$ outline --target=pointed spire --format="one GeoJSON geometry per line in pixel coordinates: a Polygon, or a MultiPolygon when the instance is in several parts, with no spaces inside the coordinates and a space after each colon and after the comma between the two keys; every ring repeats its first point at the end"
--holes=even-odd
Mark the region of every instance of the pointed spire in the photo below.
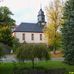
{"type": "Polygon", "coordinates": [[[44,15],[44,10],[43,12],[42,8],[40,8],[38,15],[44,15]]]}

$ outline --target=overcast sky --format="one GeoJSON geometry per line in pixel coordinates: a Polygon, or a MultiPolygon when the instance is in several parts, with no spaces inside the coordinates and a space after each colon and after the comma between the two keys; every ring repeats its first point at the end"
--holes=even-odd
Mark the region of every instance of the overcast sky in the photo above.
{"type": "Polygon", "coordinates": [[[46,4],[47,6],[49,4],[49,0],[2,0],[4,1],[0,2],[0,6],[6,6],[13,12],[14,16],[13,17],[16,21],[17,26],[18,25],[22,22],[37,22],[37,15],[41,5],[44,11],[45,11],[46,4]]]}

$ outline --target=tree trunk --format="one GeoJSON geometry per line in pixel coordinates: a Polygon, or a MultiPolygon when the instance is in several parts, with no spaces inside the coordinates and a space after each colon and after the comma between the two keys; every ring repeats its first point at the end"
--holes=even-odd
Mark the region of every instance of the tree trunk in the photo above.
{"type": "Polygon", "coordinates": [[[55,32],[54,43],[53,53],[56,54],[56,30],[55,32]]]}
{"type": "Polygon", "coordinates": [[[54,48],[53,51],[54,54],[56,54],[56,48],[54,48]]]}
{"type": "Polygon", "coordinates": [[[34,57],[32,60],[32,67],[34,70],[34,57]]]}

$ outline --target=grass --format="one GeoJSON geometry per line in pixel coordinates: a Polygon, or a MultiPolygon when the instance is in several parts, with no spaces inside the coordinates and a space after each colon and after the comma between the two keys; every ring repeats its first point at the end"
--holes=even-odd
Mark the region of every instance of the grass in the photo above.
{"type": "Polygon", "coordinates": [[[35,65],[37,66],[40,66],[48,69],[55,68],[64,68],[68,71],[72,71],[73,73],[74,69],[74,66],[69,65],[64,63],[60,61],[49,61],[45,62],[39,62],[35,65]]]}
{"type": "MultiPolygon", "coordinates": [[[[68,71],[70,72],[74,72],[74,66],[68,65],[60,61],[43,61],[39,62],[35,62],[35,67],[39,67],[47,69],[53,69],[60,68],[64,68],[68,71]]],[[[11,72],[11,74],[13,73],[12,72],[12,71],[15,66],[19,68],[32,68],[32,63],[31,62],[28,62],[24,63],[0,63],[0,70],[0,74],[4,74],[2,73],[1,72],[3,69],[4,71],[4,72],[8,70],[9,71],[11,72]]],[[[10,74],[10,73],[8,73],[6,74],[10,74]]]]}
{"type": "Polygon", "coordinates": [[[12,74],[13,72],[13,64],[9,63],[0,63],[0,74],[12,74]]]}

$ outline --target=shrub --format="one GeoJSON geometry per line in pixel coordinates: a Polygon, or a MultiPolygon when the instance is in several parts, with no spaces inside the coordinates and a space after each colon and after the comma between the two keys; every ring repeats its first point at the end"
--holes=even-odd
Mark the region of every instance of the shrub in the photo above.
{"type": "Polygon", "coordinates": [[[6,54],[9,54],[11,50],[10,51],[10,47],[2,43],[0,43],[0,58],[6,54]]]}
{"type": "Polygon", "coordinates": [[[23,62],[25,61],[23,60],[31,60],[33,65],[34,68],[34,58],[37,58],[41,60],[42,59],[48,60],[50,58],[49,55],[48,51],[46,46],[41,44],[24,44],[18,48],[16,52],[16,55],[17,59],[18,59],[23,62]]]}

